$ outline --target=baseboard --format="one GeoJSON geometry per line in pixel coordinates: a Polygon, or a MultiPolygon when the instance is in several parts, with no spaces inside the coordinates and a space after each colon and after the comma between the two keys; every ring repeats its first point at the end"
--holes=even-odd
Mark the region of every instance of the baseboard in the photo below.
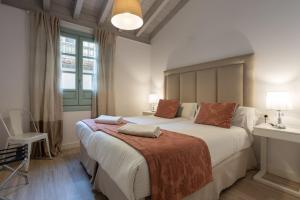
{"type": "Polygon", "coordinates": [[[273,167],[269,167],[268,172],[269,170],[269,173],[279,176],[286,179],[291,180],[295,182],[299,182],[300,184],[300,174],[290,170],[286,169],[281,169],[273,167]]]}
{"type": "Polygon", "coordinates": [[[80,143],[78,142],[74,142],[72,143],[68,143],[62,144],[62,150],[66,150],[75,148],[79,148],[80,147],[80,143]]]}

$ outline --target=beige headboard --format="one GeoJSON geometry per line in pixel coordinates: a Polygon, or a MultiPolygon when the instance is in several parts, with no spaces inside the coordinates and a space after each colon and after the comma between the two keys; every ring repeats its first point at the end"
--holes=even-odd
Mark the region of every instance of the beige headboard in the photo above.
{"type": "Polygon", "coordinates": [[[245,106],[253,106],[253,54],[246,54],[248,55],[243,55],[210,62],[167,70],[164,72],[165,78],[165,99],[176,99],[181,101],[179,102],[198,102],[199,104],[202,102],[235,102],[245,106]]]}

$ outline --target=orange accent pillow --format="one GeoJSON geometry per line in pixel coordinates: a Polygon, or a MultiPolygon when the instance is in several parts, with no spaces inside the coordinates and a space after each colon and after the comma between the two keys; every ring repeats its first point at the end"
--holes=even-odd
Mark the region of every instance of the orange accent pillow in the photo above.
{"type": "Polygon", "coordinates": [[[202,124],[211,125],[220,127],[225,128],[230,128],[233,115],[238,104],[234,103],[201,103],[201,107],[199,112],[195,119],[195,123],[202,124]]]}
{"type": "Polygon", "coordinates": [[[179,101],[175,100],[164,100],[160,99],[159,102],[155,116],[165,118],[175,118],[176,115],[179,107],[180,105],[179,101]]]}

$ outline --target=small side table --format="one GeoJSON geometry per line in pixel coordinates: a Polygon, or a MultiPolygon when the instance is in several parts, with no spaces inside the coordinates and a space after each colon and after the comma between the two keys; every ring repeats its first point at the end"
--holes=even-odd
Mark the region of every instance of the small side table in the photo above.
{"type": "Polygon", "coordinates": [[[283,129],[279,129],[275,128],[268,124],[260,124],[254,128],[254,135],[262,137],[261,138],[261,168],[260,170],[254,177],[255,180],[265,184],[272,187],[288,193],[298,197],[300,197],[300,190],[294,190],[285,186],[266,179],[263,177],[266,175],[267,171],[268,151],[267,153],[268,145],[268,139],[274,139],[298,143],[300,144],[300,129],[289,128],[283,129]]]}
{"type": "Polygon", "coordinates": [[[152,111],[143,111],[143,113],[142,113],[144,116],[153,115],[156,113],[152,111]]]}

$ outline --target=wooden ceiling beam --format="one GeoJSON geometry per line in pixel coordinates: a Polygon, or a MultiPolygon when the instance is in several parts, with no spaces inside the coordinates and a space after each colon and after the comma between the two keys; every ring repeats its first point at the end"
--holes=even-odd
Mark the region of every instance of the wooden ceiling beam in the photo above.
{"type": "Polygon", "coordinates": [[[51,0],[43,0],[43,8],[45,11],[49,11],[51,7],[51,0]]]}
{"type": "MultiPolygon", "coordinates": [[[[157,0],[160,2],[159,6],[155,9],[151,9],[150,7],[149,13],[150,11],[149,17],[147,20],[145,17],[145,21],[144,24],[140,30],[138,32],[137,30],[136,36],[139,37],[145,32],[148,27],[158,15],[165,7],[171,0],[157,0]]],[[[156,2],[155,3],[156,5],[156,2]]]]}
{"type": "Polygon", "coordinates": [[[76,0],[76,3],[74,9],[73,17],[74,19],[78,19],[80,16],[80,15],[83,5],[84,0],[76,0]]]}
{"type": "Polygon", "coordinates": [[[154,38],[157,33],[170,21],[179,11],[180,9],[184,7],[189,0],[181,0],[173,9],[161,22],[157,25],[150,35],[150,41],[154,38]]]}
{"type": "Polygon", "coordinates": [[[101,15],[100,16],[98,23],[98,25],[103,24],[105,22],[111,11],[113,6],[113,0],[107,0],[106,3],[105,7],[101,15]]]}
{"type": "MultiPolygon", "coordinates": [[[[49,12],[49,14],[60,18],[60,20],[63,20],[71,23],[76,24],[94,29],[98,26],[97,21],[96,17],[94,21],[92,21],[88,20],[83,17],[78,20],[77,20],[73,18],[71,13],[69,13],[58,11],[56,9],[53,5],[52,8],[49,12]]],[[[17,0],[2,0],[2,3],[11,6],[19,8],[24,10],[31,11],[42,11],[42,4],[39,3],[35,0],[21,0],[23,1],[17,0]]],[[[121,31],[115,28],[110,24],[106,24],[108,25],[101,25],[103,28],[113,32],[117,34],[116,35],[132,40],[148,44],[150,44],[150,42],[149,37],[137,37],[133,34],[130,32],[125,31],[121,31]]]]}
{"type": "MultiPolygon", "coordinates": [[[[156,10],[157,10],[162,3],[164,1],[160,0],[156,0],[151,6],[146,13],[143,13],[143,15],[144,21],[148,21],[151,16],[155,11],[156,10]]],[[[146,1],[148,0],[143,0],[146,1]]]]}

